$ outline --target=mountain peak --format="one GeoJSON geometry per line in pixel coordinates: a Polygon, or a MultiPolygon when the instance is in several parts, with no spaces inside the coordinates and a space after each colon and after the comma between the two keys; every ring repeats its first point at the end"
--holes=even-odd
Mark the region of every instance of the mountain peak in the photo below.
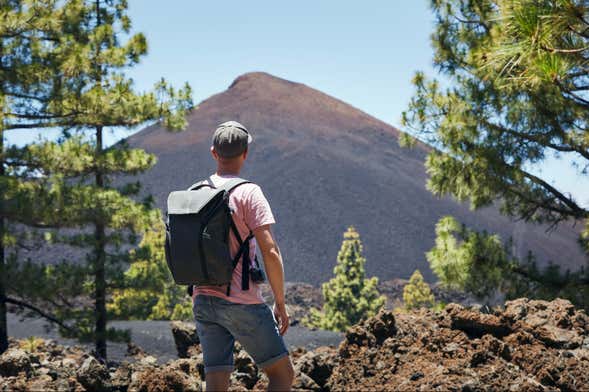
{"type": "Polygon", "coordinates": [[[254,85],[282,84],[291,85],[301,85],[298,83],[292,82],[287,80],[270,74],[266,72],[258,71],[251,71],[243,74],[237,77],[231,84],[228,89],[232,89],[240,86],[248,86],[250,87],[254,85]]]}

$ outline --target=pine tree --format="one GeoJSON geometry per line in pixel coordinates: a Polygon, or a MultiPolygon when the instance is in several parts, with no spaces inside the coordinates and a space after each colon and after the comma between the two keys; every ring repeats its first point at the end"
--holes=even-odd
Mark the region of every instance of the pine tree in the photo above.
{"type": "Polygon", "coordinates": [[[350,326],[355,324],[365,317],[369,317],[377,313],[379,309],[383,307],[385,300],[385,296],[380,296],[377,290],[378,278],[374,277],[366,279],[364,267],[366,260],[362,254],[362,246],[359,234],[352,226],[344,234],[344,240],[337,257],[337,263],[334,269],[334,278],[322,285],[324,303],[322,311],[311,309],[310,317],[305,322],[311,326],[334,331],[343,331],[350,326]]]}
{"type": "Polygon", "coordinates": [[[183,114],[192,107],[189,86],[177,92],[161,80],[153,92],[137,93],[133,91],[132,80],[125,78],[124,70],[136,64],[147,51],[144,35],[134,34],[123,44],[120,36],[129,34],[131,25],[126,13],[127,1],[92,1],[71,0],[63,2],[55,22],[59,29],[56,45],[59,49],[59,82],[52,87],[55,99],[49,100],[45,109],[50,117],[64,119],[56,125],[64,128],[64,137],[60,140],[32,145],[21,155],[35,157],[24,166],[34,171],[39,178],[49,179],[48,208],[44,209],[49,216],[59,217],[60,225],[80,229],[73,235],[61,232],[45,233],[55,241],[90,250],[86,256],[86,263],[64,263],[58,268],[37,266],[25,263],[10,270],[17,276],[34,271],[44,282],[45,287],[58,289],[53,295],[45,290],[29,294],[31,298],[53,309],[60,320],[72,320],[73,324],[60,330],[67,335],[95,342],[97,356],[106,358],[106,339],[126,338],[125,333],[106,328],[107,320],[106,302],[107,290],[121,285],[124,264],[128,259],[128,253],[122,250],[123,245],[135,243],[137,237],[155,225],[160,217],[148,198],[142,201],[136,200],[140,189],[137,183],[123,184],[123,176],[137,174],[153,166],[156,157],[139,149],[131,149],[123,141],[110,148],[104,148],[103,133],[113,128],[132,128],[149,121],[160,121],[169,129],[181,129],[187,124],[183,114]],[[94,307],[85,306],[87,296],[92,298],[94,307]],[[79,279],[63,280],[69,274],[79,279]],[[49,294],[44,299],[40,293],[49,294]]]}
{"type": "Polygon", "coordinates": [[[435,298],[429,285],[424,280],[422,275],[419,270],[415,270],[408,283],[403,290],[403,299],[406,309],[415,309],[423,307],[434,307],[435,303],[435,298]]]}
{"type": "Polygon", "coordinates": [[[123,287],[114,290],[112,300],[108,305],[108,310],[117,318],[125,319],[186,320],[192,318],[192,302],[183,288],[175,284],[166,262],[164,252],[164,242],[165,236],[163,223],[161,221],[145,234],[139,248],[131,250],[130,261],[130,266],[124,275],[123,287]]]}
{"type": "Polygon", "coordinates": [[[485,207],[500,199],[504,214],[534,222],[546,222],[553,225],[566,221],[576,220],[587,223],[585,237],[589,237],[589,209],[581,204],[569,193],[558,189],[539,173],[539,165],[551,156],[571,159],[579,177],[586,176],[589,162],[589,100],[587,80],[589,76],[589,21],[589,6],[586,1],[573,0],[555,1],[511,0],[436,0],[431,2],[436,19],[432,42],[435,50],[434,63],[446,78],[443,89],[438,80],[429,80],[420,72],[414,79],[416,93],[403,117],[403,123],[415,132],[416,137],[436,147],[429,154],[425,165],[430,176],[427,187],[437,195],[450,194],[460,200],[470,200],[472,208],[485,207]]]}
{"type": "Polygon", "coordinates": [[[64,96],[72,99],[64,101],[62,109],[70,106],[80,114],[72,118],[71,126],[90,131],[92,136],[85,145],[91,146],[94,150],[87,155],[89,165],[78,175],[86,175],[93,180],[93,185],[78,185],[80,196],[79,211],[82,215],[80,228],[87,224],[94,225],[93,233],[75,237],[74,242],[78,245],[90,247],[93,251],[87,256],[93,279],[91,283],[94,309],[89,312],[83,311],[77,315],[82,325],[95,342],[97,355],[106,359],[106,343],[107,337],[116,335],[107,330],[106,294],[108,285],[117,283],[116,278],[121,275],[121,263],[127,260],[127,254],[118,250],[124,242],[134,242],[136,233],[143,233],[157,221],[158,215],[147,202],[142,203],[129,199],[129,194],[137,193],[137,188],[122,187],[117,190],[113,185],[111,179],[114,174],[135,174],[149,169],[155,162],[155,157],[138,149],[131,149],[123,142],[110,149],[104,149],[103,136],[107,127],[131,128],[150,120],[159,119],[170,129],[181,129],[187,124],[183,113],[192,106],[188,87],[178,93],[163,82],[159,82],[154,93],[136,94],[132,89],[132,81],[124,77],[123,70],[136,64],[147,51],[145,37],[140,33],[130,37],[124,45],[120,41],[120,35],[129,33],[131,24],[125,12],[127,7],[126,0],[71,1],[72,20],[71,33],[64,36],[61,43],[72,61],[68,86],[64,90],[64,96]],[[93,319],[93,327],[85,323],[93,319]]]}
{"type": "Polygon", "coordinates": [[[52,193],[47,178],[40,178],[34,170],[34,163],[39,157],[28,154],[23,150],[5,143],[6,133],[33,128],[40,130],[64,125],[64,116],[49,111],[53,101],[59,99],[57,88],[60,79],[59,68],[61,59],[58,54],[59,20],[60,9],[53,1],[17,0],[0,2],[0,354],[7,348],[6,304],[11,303],[35,312],[53,321],[58,321],[42,309],[22,299],[12,289],[13,281],[10,274],[19,248],[29,246],[24,244],[35,234],[33,228],[56,226],[62,223],[51,213],[52,193]]]}

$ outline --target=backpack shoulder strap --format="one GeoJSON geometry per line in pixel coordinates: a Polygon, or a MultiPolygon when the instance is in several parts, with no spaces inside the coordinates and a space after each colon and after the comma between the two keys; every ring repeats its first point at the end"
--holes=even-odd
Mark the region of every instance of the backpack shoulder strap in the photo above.
{"type": "Polygon", "coordinates": [[[220,189],[225,190],[228,194],[234,189],[242,184],[251,183],[250,181],[240,178],[235,178],[231,179],[226,182],[221,186],[215,187],[209,176],[206,180],[199,181],[191,185],[187,190],[195,190],[199,189],[203,187],[208,187],[216,189],[220,189]]]}
{"type": "Polygon", "coordinates": [[[187,190],[192,191],[192,190],[196,190],[206,186],[207,187],[213,188],[216,189],[216,188],[213,184],[209,176],[209,178],[197,182],[191,185],[187,190]]]}
{"type": "Polygon", "coordinates": [[[218,189],[222,189],[229,193],[239,186],[247,183],[251,183],[250,181],[240,178],[234,178],[227,181],[221,186],[218,187],[218,189]]]}

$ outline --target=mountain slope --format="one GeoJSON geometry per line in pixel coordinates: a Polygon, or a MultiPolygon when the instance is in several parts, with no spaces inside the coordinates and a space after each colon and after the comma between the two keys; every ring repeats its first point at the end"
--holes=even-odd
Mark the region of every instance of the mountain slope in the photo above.
{"type": "Polygon", "coordinates": [[[426,175],[423,163],[427,149],[423,146],[411,150],[398,147],[399,130],[345,103],[302,84],[290,82],[264,73],[255,72],[239,76],[226,91],[208,98],[188,118],[189,126],[183,133],[169,133],[156,125],[145,129],[127,139],[131,146],[142,148],[157,155],[159,160],[154,168],[140,177],[147,191],[154,195],[158,206],[165,210],[165,200],[170,191],[184,188],[214,172],[215,166],[209,151],[212,132],[218,123],[229,120],[238,120],[248,127],[254,138],[242,177],[260,184],[271,204],[277,220],[275,232],[285,260],[286,280],[303,281],[316,284],[330,278],[344,230],[350,225],[356,226],[363,240],[368,274],[387,279],[399,277],[406,278],[418,267],[428,279],[433,280],[423,253],[434,245],[434,225],[441,216],[450,214],[471,227],[499,233],[504,240],[513,237],[517,254],[522,258],[530,248],[537,255],[540,265],[552,259],[567,268],[575,269],[586,261],[576,242],[577,229],[563,226],[549,235],[544,227],[510,221],[492,207],[471,213],[467,205],[459,204],[447,198],[437,199],[425,189],[426,175]]]}

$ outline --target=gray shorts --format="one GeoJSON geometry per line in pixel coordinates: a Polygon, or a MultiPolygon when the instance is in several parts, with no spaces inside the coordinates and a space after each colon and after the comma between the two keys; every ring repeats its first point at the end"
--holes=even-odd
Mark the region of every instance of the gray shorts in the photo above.
{"type": "Polygon", "coordinates": [[[264,304],[241,304],[230,302],[218,297],[206,295],[197,295],[194,302],[193,307],[197,331],[203,352],[205,372],[216,371],[232,371],[234,367],[233,356],[234,342],[236,338],[260,368],[267,367],[289,354],[282,337],[279,333],[274,316],[268,305],[264,304]]]}

